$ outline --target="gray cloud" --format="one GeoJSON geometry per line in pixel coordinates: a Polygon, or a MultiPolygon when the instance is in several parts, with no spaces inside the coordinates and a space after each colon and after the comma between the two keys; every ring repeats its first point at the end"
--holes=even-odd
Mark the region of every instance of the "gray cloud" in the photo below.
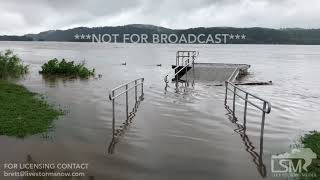
{"type": "Polygon", "coordinates": [[[320,28],[320,0],[314,0],[305,1],[297,0],[196,0],[134,0],[92,0],[88,1],[84,0],[30,0],[26,1],[14,0],[8,1],[0,0],[0,34],[18,34],[33,33],[53,29],[63,29],[81,26],[111,26],[138,23],[152,24],[164,26],[172,28],[185,28],[201,26],[207,27],[218,26],[252,27],[257,26],[276,28],[289,27],[320,28]]]}

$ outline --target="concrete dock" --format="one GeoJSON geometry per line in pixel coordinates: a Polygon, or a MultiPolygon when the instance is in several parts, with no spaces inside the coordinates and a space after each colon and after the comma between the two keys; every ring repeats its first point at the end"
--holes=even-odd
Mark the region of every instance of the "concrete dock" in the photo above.
{"type": "MultiPolygon", "coordinates": [[[[204,81],[208,81],[223,82],[227,80],[232,81],[234,81],[242,76],[247,74],[250,67],[250,65],[244,64],[235,64],[215,63],[194,63],[193,67],[191,66],[187,68],[187,74],[186,76],[186,71],[182,70],[177,77],[181,80],[191,79],[204,81]]],[[[182,67],[177,68],[175,73],[179,71],[184,66],[180,66],[182,67]]],[[[172,65],[172,69],[176,67],[176,65],[172,65]]]]}

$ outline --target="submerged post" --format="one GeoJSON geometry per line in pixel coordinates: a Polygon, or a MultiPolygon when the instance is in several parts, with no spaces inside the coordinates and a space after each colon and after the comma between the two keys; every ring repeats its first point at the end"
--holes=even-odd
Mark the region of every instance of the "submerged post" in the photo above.
{"type": "Polygon", "coordinates": [[[186,77],[186,83],[187,85],[188,75],[188,66],[184,69],[186,69],[186,73],[185,71],[186,77]]]}
{"type": "Polygon", "coordinates": [[[142,82],[141,87],[142,96],[144,96],[144,78],[142,78],[142,82]]]}
{"type": "Polygon", "coordinates": [[[125,88],[126,86],[126,122],[127,124],[129,119],[128,115],[129,117],[128,106],[128,84],[126,84],[125,88]]]}
{"type": "MultiPolygon", "coordinates": [[[[113,98],[112,101],[112,117],[113,115],[112,121],[112,125],[113,139],[115,136],[115,99],[113,98]]],[[[112,97],[115,97],[114,96],[114,91],[112,91],[112,97]]]]}
{"type": "Polygon", "coordinates": [[[263,105],[262,118],[261,127],[260,142],[260,154],[262,157],[263,151],[263,142],[264,128],[265,122],[266,106],[267,102],[264,102],[263,105]]]}
{"type": "Polygon", "coordinates": [[[195,79],[195,71],[194,66],[195,56],[191,57],[194,59],[192,59],[192,63],[193,75],[193,79],[195,79]]]}
{"type": "Polygon", "coordinates": [[[137,97],[137,80],[135,80],[135,104],[134,109],[136,112],[137,108],[137,100],[138,102],[137,97]]]}
{"type": "Polygon", "coordinates": [[[137,103],[137,80],[135,80],[135,100],[137,103]]]}
{"type": "Polygon", "coordinates": [[[245,96],[245,100],[244,113],[244,123],[246,123],[246,117],[247,109],[247,105],[248,101],[247,103],[248,99],[248,94],[247,92],[245,96]]]}
{"type": "Polygon", "coordinates": [[[178,52],[176,52],[176,66],[178,66],[178,52]]]}
{"type": "Polygon", "coordinates": [[[229,82],[225,81],[225,88],[226,86],[225,95],[225,101],[224,105],[227,105],[227,101],[228,91],[228,83],[229,82]]]}
{"type": "Polygon", "coordinates": [[[178,74],[176,74],[175,79],[175,83],[177,89],[178,87],[178,74]]]}
{"type": "Polygon", "coordinates": [[[234,89],[233,100],[233,121],[235,118],[235,104],[236,92],[236,88],[234,85],[234,89]]]}

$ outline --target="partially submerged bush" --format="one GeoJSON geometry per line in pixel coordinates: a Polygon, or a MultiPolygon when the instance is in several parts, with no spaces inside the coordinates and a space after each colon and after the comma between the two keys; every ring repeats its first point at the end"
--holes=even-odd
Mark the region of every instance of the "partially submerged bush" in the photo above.
{"type": "Polygon", "coordinates": [[[42,74],[49,75],[53,75],[72,76],[77,76],[83,78],[87,78],[90,76],[94,76],[95,72],[95,69],[89,70],[89,69],[85,67],[85,62],[80,62],[82,63],[75,64],[74,61],[67,62],[64,58],[60,62],[57,58],[50,60],[42,66],[42,71],[39,72],[42,74]]]}
{"type": "Polygon", "coordinates": [[[304,177],[302,172],[301,174],[300,172],[300,179],[302,180],[306,179],[311,180],[319,180],[320,174],[320,132],[314,131],[313,131],[309,134],[305,135],[301,140],[304,146],[304,148],[309,148],[316,154],[317,158],[317,159],[312,160],[312,162],[308,167],[308,173],[311,173],[316,175],[316,177],[307,177],[309,176],[304,177]]]}
{"type": "Polygon", "coordinates": [[[27,73],[28,71],[28,66],[24,66],[22,63],[21,59],[15,54],[14,55],[12,50],[7,50],[3,53],[4,52],[0,52],[0,77],[1,79],[9,77],[12,77],[17,78],[27,73]]]}

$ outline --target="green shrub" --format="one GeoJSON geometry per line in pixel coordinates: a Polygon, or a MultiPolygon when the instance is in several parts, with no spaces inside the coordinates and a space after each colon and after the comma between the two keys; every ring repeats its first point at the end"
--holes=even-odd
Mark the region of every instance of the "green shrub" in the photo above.
{"type": "Polygon", "coordinates": [[[311,180],[319,180],[320,176],[320,132],[314,131],[313,131],[301,138],[302,142],[303,143],[305,148],[309,148],[317,155],[317,159],[314,159],[308,168],[308,173],[312,173],[316,175],[316,177],[305,177],[301,176],[300,179],[302,180],[306,179],[311,180]]]}
{"type": "Polygon", "coordinates": [[[7,50],[3,53],[4,52],[0,52],[0,78],[2,79],[6,78],[11,77],[17,78],[27,73],[28,71],[28,66],[24,66],[22,63],[21,59],[15,54],[14,55],[12,50],[7,50]]]}
{"type": "Polygon", "coordinates": [[[57,58],[50,60],[42,66],[42,71],[40,71],[41,74],[50,75],[54,75],[73,76],[77,76],[83,78],[87,78],[90,76],[94,76],[95,72],[95,69],[89,70],[89,69],[85,67],[85,62],[82,62],[78,64],[75,64],[74,61],[69,61],[69,62],[64,59],[63,58],[60,62],[57,58]]]}

